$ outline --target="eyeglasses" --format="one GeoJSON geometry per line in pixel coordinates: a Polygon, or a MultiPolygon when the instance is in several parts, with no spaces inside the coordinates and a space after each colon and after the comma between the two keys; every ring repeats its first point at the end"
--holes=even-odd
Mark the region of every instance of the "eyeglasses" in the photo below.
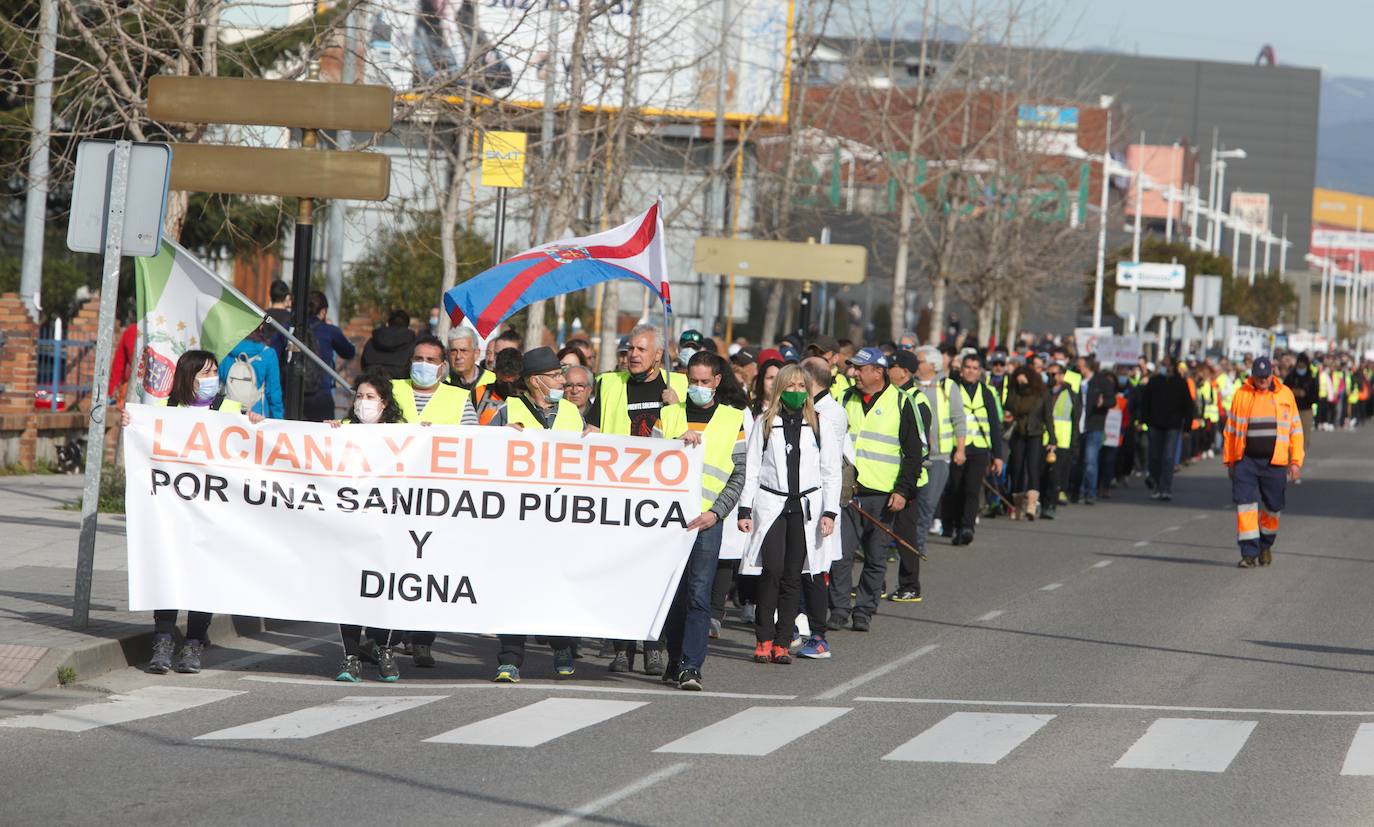
{"type": "Polygon", "coordinates": [[[565,384],[565,389],[590,389],[590,383],[579,383],[569,382],[565,384]]]}

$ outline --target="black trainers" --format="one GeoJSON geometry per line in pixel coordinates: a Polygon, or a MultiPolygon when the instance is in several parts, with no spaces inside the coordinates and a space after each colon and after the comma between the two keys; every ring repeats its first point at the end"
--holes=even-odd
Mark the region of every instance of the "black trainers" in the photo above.
{"type": "Polygon", "coordinates": [[[178,655],[174,668],[175,672],[186,674],[195,674],[201,672],[201,659],[204,645],[198,640],[186,640],[178,655]]]}
{"type": "Polygon", "coordinates": [[[869,618],[861,616],[853,616],[851,629],[857,632],[866,632],[870,631],[870,622],[869,618]]]}
{"type": "Polygon", "coordinates": [[[174,646],[173,641],[169,635],[156,635],[153,642],[152,655],[146,671],[153,674],[167,674],[171,669],[174,646]]]}
{"type": "Polygon", "coordinates": [[[553,655],[553,659],[556,675],[561,678],[572,677],[575,673],[574,650],[570,647],[565,649],[555,649],[553,655]]]}
{"type": "Polygon", "coordinates": [[[841,631],[849,628],[849,617],[845,615],[832,614],[827,622],[827,629],[831,631],[841,631]]]}
{"type": "Polygon", "coordinates": [[[677,685],[680,690],[691,691],[702,691],[704,687],[702,677],[699,671],[695,669],[688,668],[681,671],[677,679],[677,685]]]}
{"type": "Polygon", "coordinates": [[[676,683],[682,670],[677,662],[669,660],[660,678],[661,682],[665,683],[676,683]]]}
{"type": "Polygon", "coordinates": [[[1239,568],[1254,568],[1260,565],[1258,558],[1254,557],[1248,557],[1243,557],[1237,564],[1239,568]]]}
{"type": "MultiPolygon", "coordinates": [[[[380,679],[387,682],[396,682],[400,676],[399,669],[395,661],[395,652],[393,648],[384,646],[378,648],[378,667],[380,679]]],[[[416,650],[422,647],[416,645],[416,650]]],[[[430,665],[433,665],[432,657],[430,665]]]]}
{"type": "Polygon", "coordinates": [[[622,672],[627,672],[631,671],[629,660],[625,652],[617,652],[609,665],[608,670],[613,673],[622,672]]]}
{"type": "Polygon", "coordinates": [[[357,683],[362,681],[361,673],[362,673],[360,657],[356,655],[345,655],[344,661],[341,665],[338,673],[335,678],[336,681],[357,683]]]}
{"type": "Polygon", "coordinates": [[[657,649],[649,649],[644,652],[644,665],[643,670],[646,675],[654,676],[664,674],[665,670],[664,658],[661,651],[657,649]]]}
{"type": "Polygon", "coordinates": [[[365,636],[359,643],[359,649],[358,658],[362,662],[374,665],[378,664],[378,651],[379,647],[376,641],[365,636]]]}
{"type": "Polygon", "coordinates": [[[957,545],[964,546],[971,545],[974,540],[974,531],[970,529],[963,529],[959,534],[954,544],[957,545]]]}
{"type": "Polygon", "coordinates": [[[430,645],[424,644],[412,644],[412,657],[415,667],[432,668],[436,665],[436,661],[432,654],[430,645]]]}
{"type": "Polygon", "coordinates": [[[1270,566],[1272,563],[1272,554],[1271,549],[1266,548],[1261,550],[1258,561],[1260,566],[1270,566]]]}
{"type": "Polygon", "coordinates": [[[888,598],[891,602],[904,603],[917,603],[922,601],[922,596],[919,589],[899,589],[891,594],[888,598]]]}

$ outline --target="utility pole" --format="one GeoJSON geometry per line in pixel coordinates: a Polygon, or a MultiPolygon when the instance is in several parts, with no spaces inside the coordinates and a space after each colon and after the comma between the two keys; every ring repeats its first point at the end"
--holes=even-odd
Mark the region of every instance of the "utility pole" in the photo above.
{"type": "MultiPolygon", "coordinates": [[[[541,155],[543,159],[545,172],[543,178],[546,185],[552,181],[551,171],[554,158],[555,113],[556,105],[558,69],[558,48],[560,21],[560,8],[558,3],[551,3],[547,5],[549,18],[549,35],[547,51],[545,84],[541,128],[541,155]]],[[[528,307],[524,337],[526,349],[541,346],[546,302],[542,299],[531,303],[528,307]]],[[[551,218],[553,203],[546,203],[541,210],[540,233],[536,243],[542,243],[552,240],[548,237],[553,228],[551,218]]],[[[568,117],[576,119],[577,113],[570,108],[568,117]]]]}
{"type": "MultiPolygon", "coordinates": [[[[342,199],[332,199],[329,204],[326,232],[327,249],[325,291],[330,308],[340,315],[342,308],[342,278],[344,231],[348,203],[342,199]]],[[[348,14],[344,21],[344,40],[341,79],[344,84],[353,84],[355,80],[355,30],[352,25],[352,15],[348,14]]],[[[352,145],[352,130],[340,130],[337,134],[337,148],[341,151],[349,151],[352,145]]],[[[341,315],[337,317],[340,325],[345,322],[341,315]]]]}
{"type": "MultiPolygon", "coordinates": [[[[725,201],[727,192],[723,166],[726,122],[726,78],[729,65],[728,37],[732,3],[728,0],[721,0],[720,5],[721,10],[719,40],[716,70],[716,105],[712,153],[712,184],[707,216],[710,227],[724,237],[726,233],[725,201]]],[[[718,288],[719,275],[712,274],[703,277],[700,287],[699,303],[703,335],[714,336],[715,315],[719,303],[718,288]]],[[[733,308],[725,308],[726,315],[731,315],[733,308]]]]}
{"type": "Polygon", "coordinates": [[[1106,126],[1102,159],[1103,166],[1100,205],[1100,219],[1097,254],[1094,296],[1093,327],[1100,327],[1102,315],[1107,216],[1109,205],[1108,199],[1111,128],[1111,111],[1108,107],[1106,114],[1106,126]]]}
{"type": "MultiPolygon", "coordinates": [[[[24,238],[21,265],[20,298],[33,321],[38,322],[40,314],[46,210],[50,170],[49,157],[57,24],[56,0],[41,0],[39,50],[35,89],[25,212],[24,238]]],[[[112,293],[104,299],[113,306],[115,297],[112,293]]]]}

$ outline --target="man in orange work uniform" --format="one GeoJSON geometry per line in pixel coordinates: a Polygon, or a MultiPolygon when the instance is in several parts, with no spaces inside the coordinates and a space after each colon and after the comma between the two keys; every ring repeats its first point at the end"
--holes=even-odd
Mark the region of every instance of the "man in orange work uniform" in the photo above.
{"type": "Polygon", "coordinates": [[[1238,565],[1243,569],[1270,565],[1281,511],[1284,505],[1286,481],[1299,479],[1304,453],[1304,439],[1299,410],[1292,392],[1273,375],[1273,367],[1269,358],[1261,356],[1252,363],[1250,377],[1235,393],[1224,433],[1224,460],[1232,480],[1233,500],[1237,507],[1238,540],[1242,557],[1238,565]]]}

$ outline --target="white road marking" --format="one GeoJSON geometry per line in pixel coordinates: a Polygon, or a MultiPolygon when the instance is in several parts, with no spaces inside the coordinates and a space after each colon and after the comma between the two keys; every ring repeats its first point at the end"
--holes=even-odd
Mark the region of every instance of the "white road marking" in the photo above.
{"type": "Polygon", "coordinates": [[[1173,532],[1181,530],[1181,526],[1174,525],[1164,528],[1159,531],[1160,534],[1173,532]]]}
{"type": "Polygon", "coordinates": [[[1256,721],[1184,718],[1162,718],[1154,721],[1143,735],[1115,764],[1115,768],[1163,769],[1223,773],[1245,744],[1256,726],[1256,721]]]}
{"type": "Polygon", "coordinates": [[[243,656],[203,669],[200,675],[239,671],[276,657],[299,654],[331,644],[339,644],[336,635],[319,638],[303,638],[297,643],[274,646],[264,651],[243,656]]]}
{"type": "Polygon", "coordinates": [[[1340,775],[1374,776],[1374,723],[1363,723],[1359,727],[1348,751],[1340,775]]]}
{"type": "Polygon", "coordinates": [[[997,618],[1005,613],[1003,610],[993,610],[975,619],[975,622],[986,622],[997,618]]]}
{"type": "Polygon", "coordinates": [[[1099,569],[1107,567],[1113,564],[1113,560],[1104,560],[1098,562],[1094,564],[1091,568],[1095,569],[1099,569]]]}
{"type": "Polygon", "coordinates": [[[1065,584],[1062,583],[1052,583],[1045,586],[1041,587],[1040,591],[1052,591],[1056,590],[1060,588],[1065,584]]]}
{"type": "Polygon", "coordinates": [[[446,697],[441,695],[369,698],[347,697],[293,712],[201,735],[195,740],[271,740],[308,738],[412,709],[446,697]]]}
{"type": "Polygon", "coordinates": [[[815,696],[816,700],[827,700],[836,698],[889,673],[939,648],[939,644],[928,644],[881,667],[867,671],[862,675],[815,696]]]}
{"type": "Polygon", "coordinates": [[[1091,709],[1166,712],[1331,717],[1351,717],[1374,718],[1374,711],[1215,707],[1109,703],[1011,701],[953,699],[912,698],[873,696],[857,696],[852,701],[863,702],[992,707],[1073,709],[1091,709]]]}
{"type": "Polygon", "coordinates": [[[885,756],[883,760],[946,763],[995,764],[1051,721],[1055,715],[965,712],[955,712],[885,756]]]}
{"type": "Polygon", "coordinates": [[[497,692],[522,690],[649,695],[679,699],[701,698],[787,701],[797,699],[797,695],[717,692],[688,692],[631,687],[582,685],[564,683],[527,681],[517,684],[497,684],[488,682],[448,683],[433,683],[416,681],[389,683],[377,681],[368,681],[361,683],[348,683],[319,678],[297,678],[282,676],[252,675],[240,677],[243,681],[341,688],[350,690],[397,689],[411,691],[432,689],[439,690],[487,690],[497,692]]]}
{"type": "Polygon", "coordinates": [[[660,782],[679,774],[691,766],[690,762],[681,762],[668,766],[606,796],[587,803],[564,815],[543,822],[537,827],[567,827],[589,816],[594,815],[615,804],[660,782]]]}
{"type": "Polygon", "coordinates": [[[1146,540],[1142,540],[1134,543],[1133,547],[1138,548],[1142,548],[1146,547],[1150,545],[1150,541],[1146,540]]]}
{"type": "Polygon", "coordinates": [[[648,702],[562,698],[550,698],[425,739],[425,742],[520,747],[534,747],[576,731],[611,719],[646,705],[648,702]]]}
{"type": "Polygon", "coordinates": [[[851,711],[848,707],[789,707],[752,707],[711,725],[691,733],[659,748],[654,752],[764,756],[851,711]]]}
{"type": "Polygon", "coordinates": [[[31,728],[69,732],[82,732],[106,726],[116,725],[177,712],[233,697],[245,693],[241,691],[165,686],[139,688],[126,694],[110,695],[105,702],[87,704],[70,709],[9,718],[0,720],[0,727],[31,728]]]}

